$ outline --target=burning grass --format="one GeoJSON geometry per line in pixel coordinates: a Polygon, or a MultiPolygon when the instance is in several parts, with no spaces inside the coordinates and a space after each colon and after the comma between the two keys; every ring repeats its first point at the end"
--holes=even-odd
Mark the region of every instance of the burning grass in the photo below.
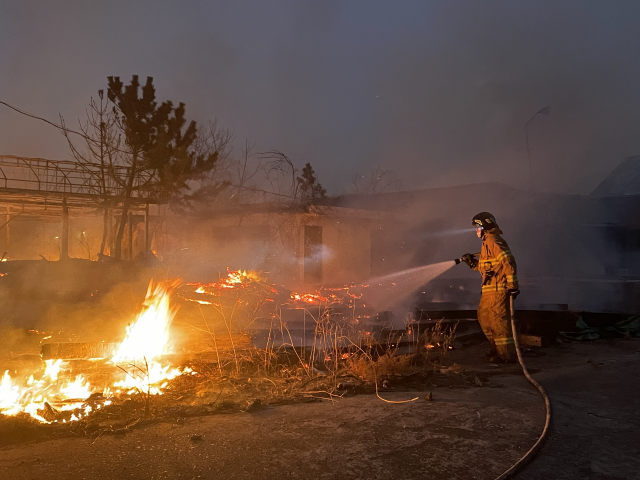
{"type": "Polygon", "coordinates": [[[156,421],[245,410],[250,411],[269,405],[314,400],[329,400],[355,393],[370,393],[398,388],[426,389],[449,377],[459,383],[460,370],[442,368],[442,362],[452,344],[456,329],[444,330],[441,323],[422,333],[416,331],[416,324],[410,323],[405,331],[387,332],[374,339],[355,311],[356,296],[350,294],[348,287],[304,297],[294,293],[282,295],[262,278],[249,272],[229,271],[227,278],[208,284],[188,284],[180,291],[180,281],[150,283],[141,314],[128,326],[124,339],[106,359],[49,359],[19,370],[4,371],[0,386],[0,433],[5,442],[47,435],[76,435],[95,436],[125,433],[131,429],[156,421]],[[171,302],[171,295],[196,305],[204,326],[195,329],[201,341],[210,345],[202,354],[177,354],[180,342],[173,336],[177,305],[171,302]],[[318,308],[304,310],[314,328],[312,339],[305,346],[296,343],[281,309],[292,302],[298,307],[301,302],[318,308]],[[241,341],[255,321],[268,322],[266,345],[259,349],[241,341]],[[337,304],[354,306],[349,317],[328,307],[337,304]],[[203,305],[218,318],[207,317],[203,305]]]}

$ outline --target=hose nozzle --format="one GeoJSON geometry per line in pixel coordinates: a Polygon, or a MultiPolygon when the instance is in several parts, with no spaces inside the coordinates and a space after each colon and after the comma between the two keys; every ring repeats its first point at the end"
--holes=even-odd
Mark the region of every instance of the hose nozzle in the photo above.
{"type": "Polygon", "coordinates": [[[465,263],[471,267],[472,269],[476,267],[478,263],[478,261],[476,257],[480,257],[480,253],[476,253],[472,254],[471,253],[467,253],[461,257],[454,260],[456,265],[464,262],[465,263]]]}

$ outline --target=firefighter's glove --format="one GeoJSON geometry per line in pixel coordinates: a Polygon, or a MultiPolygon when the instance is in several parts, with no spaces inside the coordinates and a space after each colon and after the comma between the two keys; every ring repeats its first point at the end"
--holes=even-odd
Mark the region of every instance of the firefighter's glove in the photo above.
{"type": "Polygon", "coordinates": [[[520,290],[517,288],[513,288],[508,290],[509,295],[515,300],[520,293],[520,290]]]}
{"type": "Polygon", "coordinates": [[[478,263],[478,261],[473,254],[469,253],[465,253],[461,258],[469,267],[473,269],[477,267],[478,263]]]}

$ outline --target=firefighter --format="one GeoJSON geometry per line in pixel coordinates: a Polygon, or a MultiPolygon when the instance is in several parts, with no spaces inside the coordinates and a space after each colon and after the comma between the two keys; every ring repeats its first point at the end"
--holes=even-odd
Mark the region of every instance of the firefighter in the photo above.
{"type": "Polygon", "coordinates": [[[477,236],[482,239],[482,248],[480,254],[465,254],[461,259],[473,269],[479,271],[482,277],[482,286],[481,299],[477,311],[479,323],[490,344],[489,357],[490,361],[516,362],[517,358],[510,322],[510,295],[515,299],[519,293],[516,262],[505,240],[500,236],[502,233],[493,215],[487,212],[482,212],[473,217],[472,223],[476,230],[477,236]]]}

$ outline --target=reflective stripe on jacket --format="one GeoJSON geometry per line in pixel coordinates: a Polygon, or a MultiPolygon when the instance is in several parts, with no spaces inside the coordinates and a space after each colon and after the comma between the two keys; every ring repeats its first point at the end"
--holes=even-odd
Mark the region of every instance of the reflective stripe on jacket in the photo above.
{"type": "Polygon", "coordinates": [[[482,248],[476,268],[482,275],[482,292],[501,291],[518,288],[517,271],[516,261],[512,254],[506,241],[497,233],[492,233],[485,231],[483,238],[482,248]]]}

